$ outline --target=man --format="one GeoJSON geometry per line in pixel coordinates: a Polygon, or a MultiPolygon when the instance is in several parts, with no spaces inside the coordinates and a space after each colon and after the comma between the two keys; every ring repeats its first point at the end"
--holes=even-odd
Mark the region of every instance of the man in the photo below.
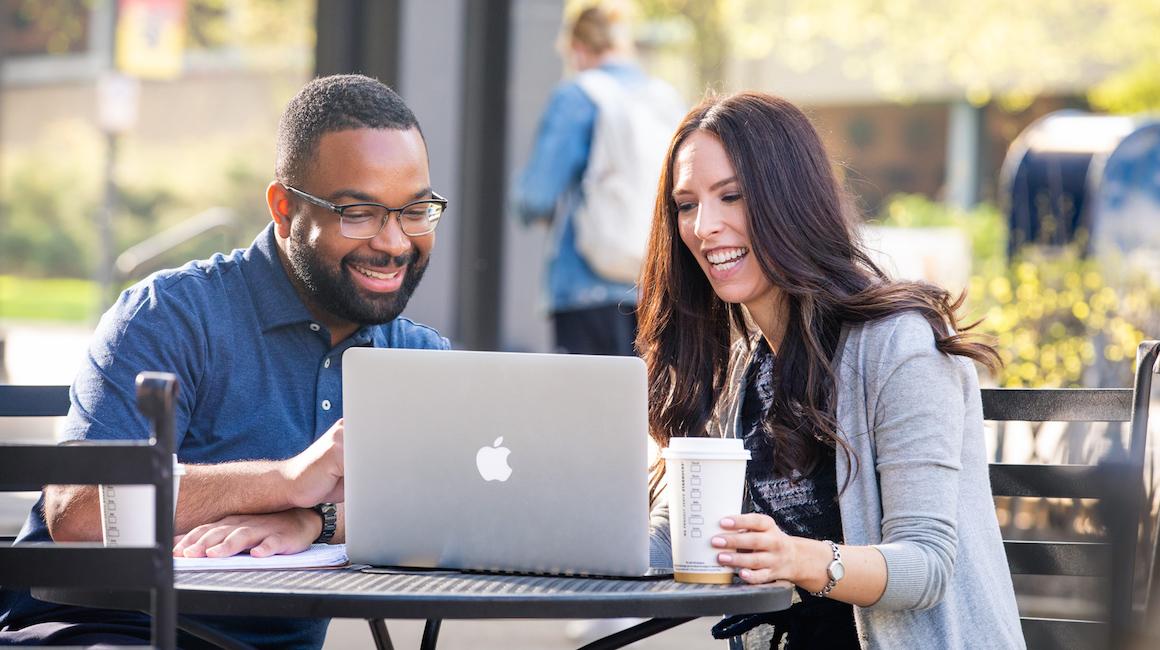
{"type": "Polygon", "coordinates": [[[557,352],[584,354],[633,355],[636,330],[636,282],[652,215],[656,184],[665,151],[685,108],[676,90],[659,79],[651,78],[631,59],[631,44],[625,19],[599,6],[590,6],[567,22],[561,37],[562,53],[576,75],[555,87],[541,120],[530,160],[512,188],[513,210],[524,223],[552,223],[547,264],[546,298],[557,352]]]}
{"type": "MultiPolygon", "coordinates": [[[[145,438],[148,432],[134,404],[134,377],[142,370],[172,371],[179,379],[176,432],[179,460],[187,465],[176,512],[176,555],[226,556],[245,551],[261,556],[300,551],[313,542],[344,540],[343,493],[341,359],[348,347],[447,348],[449,343],[433,330],[399,317],[427,266],[445,201],[430,188],[426,146],[416,119],[398,95],[376,80],[352,74],[312,80],[292,99],[279,122],[275,175],[265,194],[272,221],[249,248],[159,273],[128,289],[99,322],[87,361],[74,382],[66,433],[72,439],[145,438]]],[[[9,590],[0,601],[0,642],[72,645],[148,638],[148,622],[142,615],[55,606],[9,590]]],[[[20,541],[101,539],[95,486],[49,486],[20,534],[20,541]]],[[[321,647],[328,621],[319,619],[243,619],[239,617],[205,617],[202,621],[235,638],[260,647],[321,647]]],[[[196,640],[182,637],[182,647],[197,646],[196,640]]]]}

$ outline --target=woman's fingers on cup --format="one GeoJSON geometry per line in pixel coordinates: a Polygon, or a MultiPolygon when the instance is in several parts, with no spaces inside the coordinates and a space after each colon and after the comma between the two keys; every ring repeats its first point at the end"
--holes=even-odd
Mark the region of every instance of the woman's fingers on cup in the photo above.
{"type": "Polygon", "coordinates": [[[742,530],[759,531],[776,530],[778,529],[772,518],[767,515],[752,513],[747,514],[734,515],[721,519],[719,524],[722,529],[729,530],[742,530]]]}
{"type": "Polygon", "coordinates": [[[724,566],[727,566],[744,569],[759,569],[775,567],[779,564],[778,560],[773,554],[765,552],[749,553],[739,553],[725,552],[718,555],[718,562],[724,566]]]}
{"type": "Polygon", "coordinates": [[[757,553],[720,553],[717,560],[720,564],[738,569],[737,574],[743,581],[753,584],[765,583],[784,578],[786,574],[785,562],[778,555],[766,552],[757,553]]]}
{"type": "Polygon", "coordinates": [[[762,584],[772,582],[779,579],[772,569],[742,569],[738,571],[738,577],[745,582],[751,584],[762,584]]]}
{"type": "Polygon", "coordinates": [[[776,546],[776,542],[769,533],[762,533],[747,532],[743,533],[723,534],[715,536],[710,540],[711,545],[716,548],[748,551],[771,550],[776,546]]]}

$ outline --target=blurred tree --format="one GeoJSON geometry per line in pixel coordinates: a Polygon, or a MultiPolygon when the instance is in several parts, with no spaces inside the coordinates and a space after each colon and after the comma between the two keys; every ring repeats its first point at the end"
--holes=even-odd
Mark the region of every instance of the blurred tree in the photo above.
{"type": "Polygon", "coordinates": [[[1160,43],[1157,43],[1153,51],[1154,57],[1119,73],[1114,74],[1091,90],[1088,98],[1093,107],[1112,113],[1129,114],[1160,111],[1160,43]]]}
{"type": "Polygon", "coordinates": [[[280,50],[312,51],[314,35],[314,20],[303,20],[303,16],[313,16],[316,0],[187,0],[187,37],[189,47],[195,49],[214,49],[231,48],[260,50],[259,44],[268,43],[280,50]]]}
{"type": "MultiPolygon", "coordinates": [[[[293,48],[311,51],[314,37],[313,20],[302,20],[302,15],[312,16],[317,0],[186,0],[186,43],[192,49],[254,48],[255,44],[271,43],[281,50],[293,48]]],[[[89,16],[99,0],[0,0],[0,19],[5,27],[6,42],[2,45],[9,54],[55,54],[79,51],[86,43],[89,16]]]]}
{"type": "MultiPolygon", "coordinates": [[[[42,137],[31,147],[3,143],[0,158],[0,273],[45,277],[89,277],[93,270],[97,245],[91,217],[98,210],[101,184],[99,162],[104,145],[94,125],[85,119],[64,119],[44,125],[42,137]]],[[[175,143],[130,134],[125,140],[116,171],[121,203],[114,225],[115,249],[120,251],[207,208],[207,202],[233,210],[240,220],[231,240],[201,238],[173,254],[173,264],[218,250],[248,243],[253,234],[267,219],[260,191],[267,181],[269,134],[254,134],[254,140],[243,140],[234,132],[219,134],[210,130],[192,142],[175,143]]],[[[187,50],[210,50],[236,68],[272,70],[271,100],[279,105],[292,93],[300,75],[309,74],[316,0],[186,0],[187,50]]],[[[51,54],[43,44],[47,33],[59,31],[66,39],[62,52],[85,51],[87,29],[73,29],[74,21],[87,27],[91,9],[117,0],[0,0],[0,16],[5,50],[10,50],[9,34],[40,38],[41,45],[18,50],[24,54],[51,54]]]]}
{"type": "Polygon", "coordinates": [[[678,21],[683,31],[691,33],[691,44],[699,90],[719,88],[724,77],[725,67],[731,43],[729,2],[722,0],[635,0],[643,20],[657,22],[678,21]]]}
{"type": "Polygon", "coordinates": [[[1082,256],[1080,244],[1060,247],[1024,246],[1010,263],[1006,256],[1006,225],[1004,216],[994,207],[983,203],[969,211],[956,210],[918,195],[895,195],[875,221],[883,225],[899,227],[958,227],[972,240],[972,275],[962,316],[966,324],[982,318],[978,333],[992,337],[1005,364],[990,380],[1003,387],[1027,387],[1122,386],[1131,384],[1135,348],[1143,339],[1155,336],[1160,305],[1160,287],[1142,272],[1125,270],[1111,273],[1107,261],[1082,256]]]}
{"type": "Polygon", "coordinates": [[[947,82],[961,89],[963,97],[978,105],[1001,95],[1009,106],[1023,106],[1046,88],[1074,85],[1078,71],[1097,75],[1141,67],[1131,78],[1140,82],[1132,88],[1151,88],[1155,97],[1160,57],[1160,3],[1155,0],[1028,0],[1016,3],[999,0],[635,0],[645,16],[653,20],[679,17],[690,22],[695,34],[695,59],[706,83],[718,79],[726,53],[740,60],[774,59],[792,69],[805,72],[832,56],[838,56],[844,73],[850,78],[869,78],[882,94],[904,100],[926,87],[945,88],[947,82]]]}
{"type": "Polygon", "coordinates": [[[1,0],[0,8],[0,32],[5,36],[0,41],[0,49],[4,55],[12,56],[54,54],[62,54],[81,51],[86,44],[89,12],[95,0],[1,0]]]}

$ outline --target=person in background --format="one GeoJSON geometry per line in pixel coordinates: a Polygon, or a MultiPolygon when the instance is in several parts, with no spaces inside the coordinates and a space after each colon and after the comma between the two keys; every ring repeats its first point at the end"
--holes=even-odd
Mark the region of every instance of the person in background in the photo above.
{"type": "MultiPolygon", "coordinates": [[[[721,520],[724,533],[711,538],[721,565],[735,567],[744,582],[791,581],[802,599],[786,611],[728,618],[713,629],[719,639],[743,634],[748,648],[787,648],[1024,647],[1014,594],[990,489],[976,361],[992,367],[1000,362],[994,348],[974,339],[955,317],[962,300],[931,284],[890,280],[862,250],[830,161],[812,124],[795,105],[767,94],[748,92],[706,101],[688,114],[671,141],[641,285],[639,349],[648,367],[650,436],[663,448],[673,436],[740,437],[752,455],[747,467],[745,511],[721,520]]],[[[672,547],[660,470],[653,480],[653,562],[663,563],[672,547]]]]}
{"type": "MultiPolygon", "coordinates": [[[[179,460],[186,464],[175,515],[175,555],[225,557],[244,551],[259,556],[300,552],[312,544],[344,540],[342,353],[351,346],[446,349],[449,342],[433,330],[400,316],[428,264],[446,201],[431,188],[426,144],[415,116],[398,95],[379,81],[360,75],[338,75],[312,80],[290,101],[278,125],[274,179],[264,192],[272,221],[247,248],[157,273],[125,290],[97,325],[86,362],[73,383],[65,437],[84,440],[148,438],[149,432],[134,403],[134,377],[142,370],[168,371],[178,376],[176,443],[179,460]]],[[[135,645],[149,642],[149,620],[144,614],[53,605],[32,599],[28,591],[0,591],[0,645],[135,645]]],[[[100,541],[102,536],[96,486],[47,486],[17,541],[100,541]]],[[[321,648],[328,619],[217,617],[193,617],[223,634],[257,647],[321,648]]],[[[181,632],[177,643],[184,648],[216,647],[181,632]]]]}
{"type": "Polygon", "coordinates": [[[648,76],[632,61],[628,26],[619,14],[594,5],[583,10],[565,26],[561,41],[566,64],[578,73],[555,88],[543,114],[531,157],[512,189],[514,211],[525,224],[550,223],[546,281],[547,307],[552,323],[555,350],[566,353],[632,355],[636,328],[636,281],[644,251],[660,168],[667,141],[686,107],[671,86],[648,76]]]}

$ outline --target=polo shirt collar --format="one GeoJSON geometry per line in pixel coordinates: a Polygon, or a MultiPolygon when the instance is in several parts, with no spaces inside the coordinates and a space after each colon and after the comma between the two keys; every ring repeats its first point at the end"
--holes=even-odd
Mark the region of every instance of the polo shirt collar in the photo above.
{"type": "MultiPolygon", "coordinates": [[[[314,317],[305,306],[286,272],[279,255],[274,232],[274,224],[270,223],[256,238],[244,255],[251,261],[252,272],[245,275],[251,297],[256,307],[262,331],[266,332],[276,328],[314,321],[314,317]]],[[[357,346],[374,345],[376,326],[362,326],[342,343],[357,346]]]]}
{"type": "Polygon", "coordinates": [[[253,263],[249,265],[250,272],[245,274],[247,284],[263,332],[283,326],[312,321],[313,317],[300,298],[281,261],[275,240],[274,225],[272,221],[256,238],[244,255],[253,263]]]}

